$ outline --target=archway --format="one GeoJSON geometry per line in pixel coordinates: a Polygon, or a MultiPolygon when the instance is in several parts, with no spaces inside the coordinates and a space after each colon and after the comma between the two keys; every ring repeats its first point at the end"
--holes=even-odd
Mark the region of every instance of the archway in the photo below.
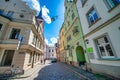
{"type": "Polygon", "coordinates": [[[79,64],[79,66],[81,65],[85,65],[83,64],[87,61],[85,61],[85,57],[83,47],[79,46],[76,48],[76,52],[77,60],[79,64]]]}

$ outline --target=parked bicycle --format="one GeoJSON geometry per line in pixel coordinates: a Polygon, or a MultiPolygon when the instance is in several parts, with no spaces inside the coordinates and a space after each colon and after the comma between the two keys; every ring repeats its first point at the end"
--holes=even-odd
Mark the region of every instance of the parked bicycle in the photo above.
{"type": "Polygon", "coordinates": [[[1,80],[3,78],[4,79],[8,79],[13,78],[20,77],[20,75],[24,74],[24,70],[18,67],[14,68],[16,67],[11,66],[11,68],[7,70],[2,74],[1,73],[1,78],[0,76],[1,80]]]}

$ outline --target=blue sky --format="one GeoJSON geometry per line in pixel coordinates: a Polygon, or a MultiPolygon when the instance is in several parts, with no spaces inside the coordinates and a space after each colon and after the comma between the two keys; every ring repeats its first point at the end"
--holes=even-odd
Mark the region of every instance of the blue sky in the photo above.
{"type": "Polygon", "coordinates": [[[56,39],[58,38],[59,32],[60,29],[64,20],[64,0],[39,0],[40,2],[41,7],[46,6],[46,7],[49,11],[49,14],[48,14],[50,17],[57,16],[59,17],[54,21],[53,20],[50,24],[46,23],[45,22],[44,33],[46,43],[51,44],[57,43],[56,42],[57,40],[56,39]]]}
{"type": "Polygon", "coordinates": [[[51,45],[57,42],[58,37],[59,35],[59,31],[61,27],[64,20],[64,0],[22,0],[28,3],[27,4],[31,7],[31,8],[36,10],[37,12],[37,16],[39,12],[42,8],[43,13],[43,17],[45,17],[44,20],[45,20],[44,29],[45,42],[50,45],[51,45]],[[50,18],[50,17],[54,17],[52,16],[58,16],[58,17],[55,21],[51,21],[50,18]]]}

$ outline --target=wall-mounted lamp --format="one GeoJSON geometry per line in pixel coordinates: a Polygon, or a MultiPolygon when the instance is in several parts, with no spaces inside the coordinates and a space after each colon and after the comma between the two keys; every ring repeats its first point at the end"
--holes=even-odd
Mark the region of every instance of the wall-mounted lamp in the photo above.
{"type": "Polygon", "coordinates": [[[120,27],[117,28],[120,30],[120,27]]]}
{"type": "Polygon", "coordinates": [[[86,44],[89,44],[89,40],[87,39],[85,40],[86,44]]]}

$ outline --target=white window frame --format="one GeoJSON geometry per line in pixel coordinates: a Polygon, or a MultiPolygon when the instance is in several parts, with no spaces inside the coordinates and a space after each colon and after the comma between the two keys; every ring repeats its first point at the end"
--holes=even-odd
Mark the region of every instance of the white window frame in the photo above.
{"type": "Polygon", "coordinates": [[[96,39],[95,38],[95,42],[97,49],[98,53],[100,56],[100,58],[115,58],[115,56],[114,51],[109,38],[108,35],[105,35],[101,36],[96,39]],[[106,37],[108,41],[108,43],[103,43],[99,45],[98,45],[97,41],[99,38],[103,38],[101,37],[106,37]],[[104,47],[109,44],[113,53],[113,56],[108,56],[108,53],[106,48],[104,47]],[[105,55],[107,56],[102,56],[102,54],[99,47],[102,46],[104,48],[105,52],[105,55]]]}

